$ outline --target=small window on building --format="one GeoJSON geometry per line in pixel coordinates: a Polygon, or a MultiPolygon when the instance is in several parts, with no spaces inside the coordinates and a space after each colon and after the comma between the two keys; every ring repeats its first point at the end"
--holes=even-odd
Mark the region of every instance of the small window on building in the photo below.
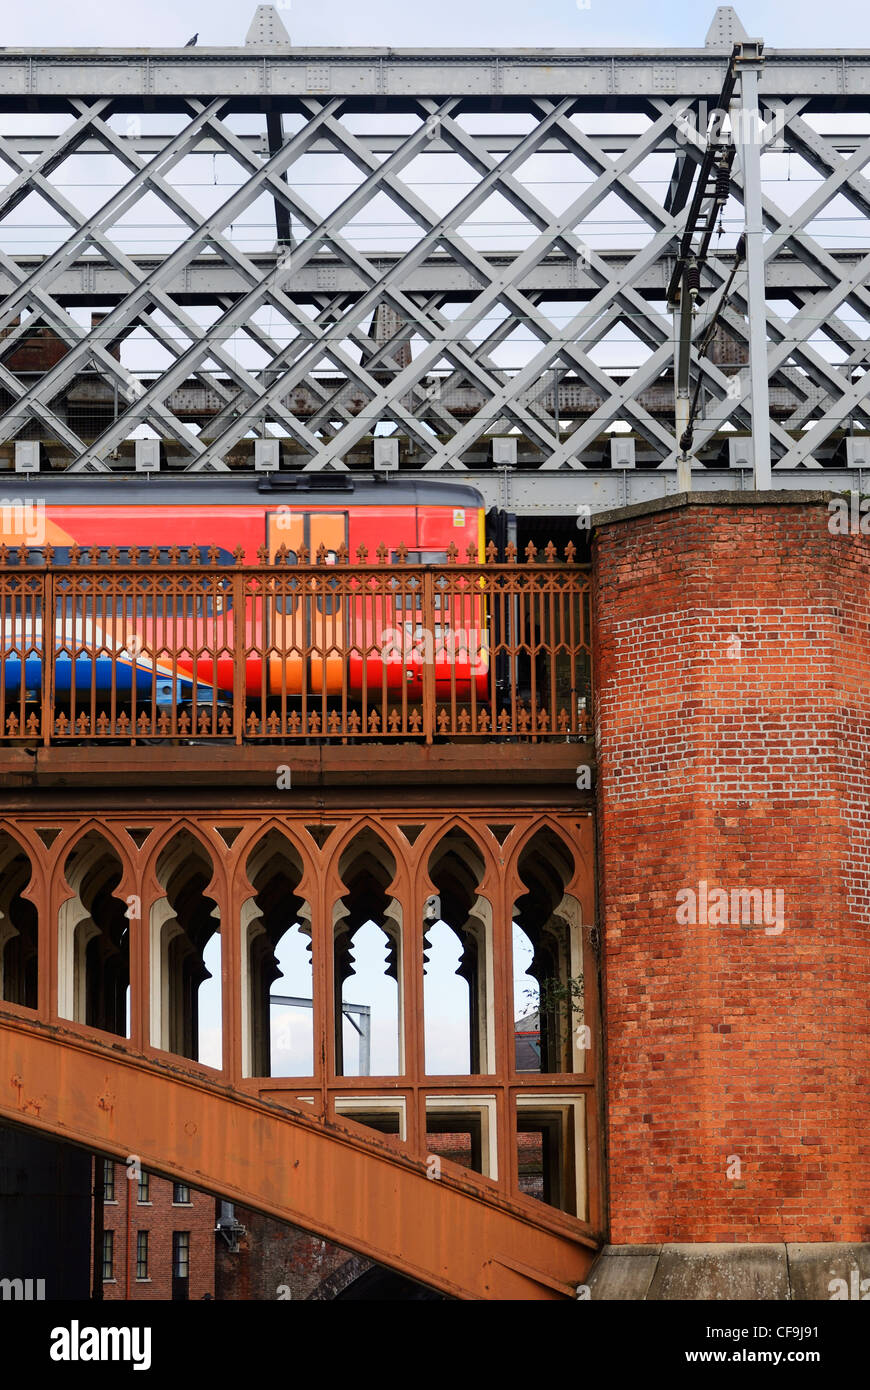
{"type": "Polygon", "coordinates": [[[149,1232],[146,1230],[137,1232],[137,1252],[136,1275],[137,1279],[149,1279],[148,1263],[149,1245],[149,1232]]]}
{"type": "Polygon", "coordinates": [[[105,1281],[114,1279],[114,1231],[103,1231],[102,1259],[102,1279],[105,1281]]]}
{"type": "Polygon", "coordinates": [[[103,1202],[113,1202],[116,1200],[115,1195],[115,1164],[113,1159],[103,1159],[103,1202]]]}
{"type": "Polygon", "coordinates": [[[140,1174],[138,1182],[138,1188],[137,1199],[138,1203],[143,1204],[150,1203],[150,1174],[143,1170],[140,1174]]]}
{"type": "Polygon", "coordinates": [[[191,1200],[190,1189],[188,1185],[181,1183],[173,1183],[173,1204],[190,1204],[191,1200]]]}

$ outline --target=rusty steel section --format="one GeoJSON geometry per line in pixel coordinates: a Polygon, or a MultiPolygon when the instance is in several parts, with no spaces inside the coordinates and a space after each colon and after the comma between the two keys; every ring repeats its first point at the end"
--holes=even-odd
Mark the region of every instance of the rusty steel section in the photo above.
{"type": "Polygon", "coordinates": [[[331,553],[261,547],[254,566],[237,550],[235,567],[218,563],[218,550],[109,547],[105,553],[70,548],[68,564],[54,564],[52,548],[0,550],[0,710],[0,742],[66,745],[84,740],[127,744],[156,739],[241,743],[334,740],[580,739],[589,735],[592,700],[589,576],[569,543],[562,561],[551,543],[540,556],[530,543],[523,563],[510,545],[502,562],[490,544],[484,564],[471,546],[465,563],[451,546],[447,566],[408,565],[404,546],[390,564],[383,544],[373,564],[363,546],[352,560],[344,546],[331,553]]]}
{"type": "Polygon", "coordinates": [[[434,805],[372,813],[343,809],[338,798],[321,812],[259,810],[249,793],[218,809],[79,812],[35,807],[0,824],[0,1114],[119,1157],[136,1152],[148,1167],[307,1227],[445,1291],[466,1298],[572,1297],[603,1237],[598,1083],[601,1049],[591,814],[584,809],[445,810],[434,805]],[[398,1003],[398,1064],[389,1076],[350,1067],[342,1049],[343,983],[351,977],[355,933],[368,921],[384,932],[398,1003]],[[278,939],[294,920],[310,943],[312,1070],[288,1077],[275,1068],[263,1026],[278,939]],[[427,1063],[425,976],[435,918],[453,930],[463,946],[460,974],[469,982],[470,1054],[463,1074],[437,1075],[427,1063]],[[201,980],[205,941],[220,937],[220,1065],[199,1061],[188,983],[201,980]],[[530,1069],[520,1048],[530,1024],[516,1021],[516,924],[534,948],[528,972],[540,982],[539,1057],[530,1069]],[[547,1177],[542,1193],[531,1193],[522,1171],[530,1137],[543,1136],[547,1177]],[[477,1157],[453,1161],[442,1143],[463,1129],[476,1135],[477,1157]]]}
{"type": "Polygon", "coordinates": [[[4,1066],[0,1106],[2,1119],[62,1137],[124,1161],[132,1134],[143,1167],[178,1181],[219,1191],[225,1198],[307,1228],[457,1298],[487,1300],[561,1300],[574,1298],[597,1253],[597,1246],[553,1220],[541,1221],[479,1191],[460,1177],[444,1173],[437,1183],[428,1180],[425,1166],[331,1126],[319,1125],[302,1111],[269,1105],[199,1080],[188,1080],[166,1065],[137,1066],[107,1048],[40,1027],[0,1020],[0,1050],[4,1066]]]}

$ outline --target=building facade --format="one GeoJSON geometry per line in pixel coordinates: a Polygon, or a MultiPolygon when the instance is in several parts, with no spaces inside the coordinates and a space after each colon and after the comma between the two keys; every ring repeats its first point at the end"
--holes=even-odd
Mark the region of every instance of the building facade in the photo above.
{"type": "Polygon", "coordinates": [[[94,1256],[101,1265],[101,1279],[93,1284],[105,1300],[180,1301],[215,1297],[215,1199],[182,1183],[168,1181],[144,1170],[109,1159],[94,1159],[94,1256]]]}

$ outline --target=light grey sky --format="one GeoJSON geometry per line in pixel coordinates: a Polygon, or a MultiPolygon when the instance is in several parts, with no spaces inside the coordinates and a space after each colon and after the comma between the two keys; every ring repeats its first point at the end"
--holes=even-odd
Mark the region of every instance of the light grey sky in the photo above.
{"type": "MultiPolygon", "coordinates": [[[[424,980],[424,1013],[427,1074],[463,1074],[469,1070],[468,985],[455,974],[461,953],[457,938],[441,921],[428,929],[428,962],[424,980]]],[[[372,923],[362,927],[354,942],[355,969],[343,989],[344,1000],[371,1006],[371,1075],[388,1075],[397,1073],[397,991],[395,982],[384,974],[386,938],[372,923]]],[[[305,1076],[313,1074],[312,1011],[275,1005],[271,1012],[272,1076],[305,1076]]],[[[199,987],[199,1061],[219,1069],[221,1064],[221,938],[216,932],[207,945],[203,960],[212,976],[199,987]]],[[[271,986],[274,993],[312,997],[311,963],[305,940],[294,926],[281,938],[276,953],[284,975],[271,986]]],[[[533,954],[528,938],[515,925],[513,929],[514,981],[514,1017],[518,1019],[534,1009],[538,990],[536,981],[525,973],[533,954]]],[[[358,1037],[348,1023],[344,1023],[345,1067],[347,1075],[358,1075],[358,1037]]]]}
{"type": "MultiPolygon", "coordinates": [[[[702,46],[716,7],[711,3],[698,6],[683,0],[652,6],[645,0],[505,0],[441,0],[437,3],[406,4],[395,0],[316,0],[282,0],[281,16],[294,44],[301,46],[486,47],[689,47],[702,46]]],[[[120,5],[102,0],[82,6],[69,5],[68,0],[44,0],[37,6],[4,6],[3,41],[7,47],[181,47],[197,30],[201,46],[241,45],[256,6],[248,0],[151,0],[148,4],[120,5]]],[[[762,37],[769,47],[870,47],[870,20],[867,5],[856,0],[788,0],[742,0],[735,8],[750,35],[762,37]]]]}

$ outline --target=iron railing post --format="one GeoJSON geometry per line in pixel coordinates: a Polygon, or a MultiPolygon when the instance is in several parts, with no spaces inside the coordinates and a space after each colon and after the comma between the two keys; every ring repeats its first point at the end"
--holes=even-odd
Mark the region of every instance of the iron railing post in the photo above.
{"type": "MultiPolygon", "coordinates": [[[[56,652],[56,619],[54,611],[53,577],[50,571],[45,570],[42,597],[42,640],[42,720],[43,746],[50,747],[53,731],[53,714],[54,672],[56,652]]],[[[22,654],[22,680],[24,675],[23,652],[22,654]]]]}
{"type": "Polygon", "coordinates": [[[435,674],[434,657],[435,619],[434,596],[434,576],[431,569],[427,568],[423,570],[423,653],[422,676],[422,707],[423,729],[427,746],[432,744],[435,730],[435,674]]]}
{"type": "Polygon", "coordinates": [[[245,594],[245,578],[243,573],[236,571],[231,574],[233,603],[233,648],[234,652],[233,671],[233,730],[235,743],[240,746],[243,741],[245,708],[247,657],[245,594]]]}

